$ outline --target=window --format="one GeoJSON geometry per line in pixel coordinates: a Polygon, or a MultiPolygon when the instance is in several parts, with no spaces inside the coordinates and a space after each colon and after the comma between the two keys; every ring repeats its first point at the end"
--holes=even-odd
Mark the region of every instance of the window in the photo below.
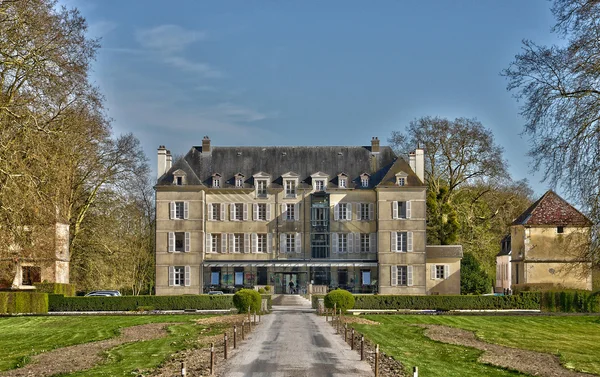
{"type": "Polygon", "coordinates": [[[399,177],[398,176],[397,181],[398,186],[404,186],[405,184],[405,178],[403,177],[399,177]]]}
{"type": "Polygon", "coordinates": [[[392,214],[394,219],[407,219],[411,218],[411,202],[409,201],[395,201],[391,203],[393,203],[392,214]]]}
{"type": "Polygon", "coordinates": [[[224,204],[218,203],[213,203],[209,204],[209,220],[216,221],[220,221],[224,220],[224,204]]]}
{"type": "Polygon", "coordinates": [[[348,234],[346,233],[339,233],[338,236],[338,252],[343,253],[349,252],[348,251],[348,234]]]}
{"type": "Polygon", "coordinates": [[[368,233],[361,233],[360,236],[360,252],[362,253],[366,253],[370,252],[370,234],[368,233]]]}
{"type": "Polygon", "coordinates": [[[210,239],[210,243],[209,247],[207,251],[215,253],[221,250],[222,244],[221,245],[222,236],[221,234],[211,233],[213,234],[209,234],[210,239]]]}
{"type": "Polygon", "coordinates": [[[30,266],[23,266],[22,269],[22,280],[21,284],[24,285],[33,285],[33,283],[41,282],[41,269],[40,267],[30,266]]]}
{"type": "Polygon", "coordinates": [[[289,233],[285,235],[286,237],[285,244],[286,242],[286,253],[291,253],[295,252],[295,234],[291,233],[289,233]]]}
{"type": "Polygon", "coordinates": [[[391,286],[413,286],[413,270],[412,266],[404,266],[391,266],[391,286]]]}
{"type": "Polygon", "coordinates": [[[368,221],[373,220],[374,216],[373,211],[374,206],[373,203],[358,203],[358,212],[359,220],[364,221],[368,221]]]}
{"type": "Polygon", "coordinates": [[[170,205],[170,215],[171,219],[187,219],[188,217],[188,202],[178,201],[176,202],[171,202],[170,205]]]}
{"type": "Polygon", "coordinates": [[[168,237],[168,252],[188,252],[190,249],[190,232],[169,232],[168,237]]]}
{"type": "Polygon", "coordinates": [[[269,219],[267,215],[269,205],[265,203],[255,203],[254,206],[254,216],[255,220],[265,221],[269,219]]]}
{"type": "Polygon", "coordinates": [[[363,270],[362,272],[361,270],[362,285],[371,285],[371,271],[369,271],[363,270]]]}
{"type": "Polygon", "coordinates": [[[365,176],[361,177],[361,186],[364,187],[368,187],[369,185],[369,178],[368,176],[365,176]]]}
{"type": "Polygon", "coordinates": [[[299,204],[297,203],[295,204],[282,204],[282,211],[284,215],[285,216],[283,216],[286,221],[296,221],[298,218],[298,213],[297,208],[299,204]]]}
{"type": "Polygon", "coordinates": [[[431,275],[431,279],[434,280],[440,280],[447,279],[449,275],[449,265],[433,265],[432,264],[430,273],[431,275]]]}
{"type": "Polygon", "coordinates": [[[295,198],[296,196],[296,181],[291,179],[287,179],[289,180],[285,180],[285,192],[286,198],[295,198]]]}
{"type": "Polygon", "coordinates": [[[221,187],[220,180],[221,182],[221,177],[219,176],[213,176],[212,183],[212,187],[215,188],[219,188],[221,187]]]}
{"type": "Polygon", "coordinates": [[[169,266],[169,286],[190,286],[190,266],[169,266]]]}
{"type": "Polygon", "coordinates": [[[239,221],[246,220],[247,218],[247,214],[246,205],[243,203],[234,203],[230,205],[230,219],[233,221],[239,221]]]}
{"type": "Polygon", "coordinates": [[[180,186],[184,184],[183,176],[176,176],[174,180],[175,185],[176,185],[180,186]]]}
{"type": "Polygon", "coordinates": [[[233,235],[233,244],[231,250],[234,253],[240,253],[244,248],[244,234],[240,233],[236,233],[234,234],[233,235]]]}
{"type": "Polygon", "coordinates": [[[342,188],[347,188],[347,178],[339,178],[339,187],[342,188]]]}
{"type": "Polygon", "coordinates": [[[238,286],[239,285],[243,285],[244,283],[244,273],[242,269],[241,271],[236,269],[236,270],[234,273],[234,285],[238,286]]]}
{"type": "Polygon", "coordinates": [[[256,192],[258,197],[266,197],[267,195],[267,180],[261,179],[256,181],[256,192]]]}
{"type": "Polygon", "coordinates": [[[267,248],[268,243],[267,242],[268,238],[267,234],[257,234],[256,237],[257,241],[257,245],[256,252],[260,253],[264,253],[268,251],[267,248]]]}
{"type": "Polygon", "coordinates": [[[391,246],[393,252],[413,252],[413,232],[391,232],[391,246]]]}
{"type": "Polygon", "coordinates": [[[556,233],[559,234],[565,233],[564,232],[564,227],[562,226],[558,226],[556,229],[556,233]]]}
{"type": "Polygon", "coordinates": [[[243,178],[241,177],[236,177],[235,180],[235,184],[236,188],[242,188],[243,186],[243,178]]]}
{"type": "Polygon", "coordinates": [[[213,269],[211,272],[211,276],[210,281],[212,282],[209,284],[214,285],[220,285],[220,268],[213,268],[213,269]]]}
{"type": "Polygon", "coordinates": [[[335,206],[334,211],[334,220],[339,221],[345,221],[352,220],[352,204],[350,203],[339,203],[335,206]]]}
{"type": "Polygon", "coordinates": [[[315,180],[315,191],[324,191],[325,189],[325,181],[320,179],[316,179],[318,180],[315,180]]]}

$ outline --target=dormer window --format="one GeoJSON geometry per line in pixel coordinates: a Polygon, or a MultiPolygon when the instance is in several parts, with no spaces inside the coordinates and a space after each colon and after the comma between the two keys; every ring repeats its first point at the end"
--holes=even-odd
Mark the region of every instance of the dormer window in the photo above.
{"type": "Polygon", "coordinates": [[[296,198],[298,182],[298,177],[300,176],[296,173],[292,172],[288,172],[282,175],[282,176],[285,192],[285,198],[296,198]]]}
{"type": "Polygon", "coordinates": [[[318,172],[313,174],[312,173],[311,177],[313,185],[313,190],[318,192],[319,191],[325,191],[327,188],[327,184],[329,176],[325,173],[321,172],[318,172]]]}
{"type": "Polygon", "coordinates": [[[315,179],[315,191],[324,191],[325,189],[325,181],[321,179],[317,179],[316,181],[315,179]]]}
{"type": "Polygon", "coordinates": [[[341,188],[347,188],[348,186],[348,178],[346,174],[344,173],[340,173],[338,176],[338,187],[341,188]]]}
{"type": "Polygon", "coordinates": [[[360,176],[361,182],[361,187],[365,188],[368,187],[369,187],[369,178],[370,178],[369,174],[365,173],[364,173],[360,176]]]}
{"type": "Polygon", "coordinates": [[[400,172],[395,175],[396,177],[396,184],[401,187],[401,186],[405,186],[407,177],[408,175],[404,172],[400,172]]]}
{"type": "Polygon", "coordinates": [[[256,197],[261,198],[265,198],[269,195],[268,194],[267,190],[270,179],[270,175],[267,175],[269,174],[263,172],[259,172],[259,173],[253,175],[256,195],[256,197]]]}
{"type": "Polygon", "coordinates": [[[244,175],[241,174],[241,173],[239,173],[234,176],[235,181],[235,187],[238,188],[243,188],[244,179],[244,175]]]}
{"type": "Polygon", "coordinates": [[[184,171],[180,169],[179,169],[174,172],[173,173],[173,184],[179,186],[181,186],[185,184],[185,177],[186,175],[184,171]]]}
{"type": "Polygon", "coordinates": [[[217,173],[214,173],[212,177],[212,188],[221,188],[221,175],[217,173]]]}

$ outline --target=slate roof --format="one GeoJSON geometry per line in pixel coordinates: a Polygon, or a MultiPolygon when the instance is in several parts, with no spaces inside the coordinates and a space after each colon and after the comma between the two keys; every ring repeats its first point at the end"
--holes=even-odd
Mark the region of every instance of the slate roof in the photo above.
{"type": "Polygon", "coordinates": [[[502,256],[511,255],[511,249],[512,251],[511,244],[511,236],[512,235],[508,234],[501,241],[501,251],[495,256],[502,256]]]}
{"type": "Polygon", "coordinates": [[[223,177],[222,188],[235,188],[234,176],[239,173],[244,174],[244,188],[254,188],[253,175],[261,171],[271,175],[271,187],[282,187],[282,175],[289,172],[297,173],[299,177],[299,188],[308,187],[312,185],[310,176],[318,172],[325,172],[329,177],[328,187],[337,188],[338,174],[345,173],[349,179],[348,188],[360,188],[360,174],[370,173],[369,188],[377,186],[391,186],[395,184],[395,174],[402,171],[408,174],[406,186],[422,186],[423,184],[404,160],[397,157],[389,146],[381,146],[380,153],[372,154],[370,146],[303,146],[227,147],[210,146],[210,153],[202,153],[202,146],[194,146],[183,158],[175,162],[168,172],[158,180],[157,186],[171,185],[173,181],[173,172],[181,168],[186,174],[187,185],[204,185],[211,188],[213,174],[218,173],[223,177]],[[375,160],[373,165],[377,168],[373,170],[371,158],[375,160]]]}
{"type": "Polygon", "coordinates": [[[591,226],[592,222],[584,215],[562,198],[551,190],[549,190],[537,201],[533,204],[514,221],[511,225],[540,225],[563,226],[591,226]]]}
{"type": "Polygon", "coordinates": [[[463,252],[462,245],[426,245],[426,258],[463,258],[463,252]]]}

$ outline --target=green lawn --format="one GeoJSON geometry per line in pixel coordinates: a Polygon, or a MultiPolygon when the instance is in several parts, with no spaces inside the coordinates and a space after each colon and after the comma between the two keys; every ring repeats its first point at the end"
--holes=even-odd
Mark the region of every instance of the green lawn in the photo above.
{"type": "MultiPolygon", "coordinates": [[[[120,328],[156,322],[165,323],[179,322],[184,324],[174,324],[168,327],[169,335],[163,338],[142,342],[124,344],[107,351],[107,362],[83,373],[72,375],[99,376],[131,376],[131,370],[154,368],[175,351],[196,346],[197,335],[206,327],[193,325],[194,321],[207,316],[170,315],[168,316],[109,316],[27,317],[8,317],[0,318],[0,347],[3,351],[0,355],[0,370],[12,369],[27,362],[30,356],[61,347],[106,339],[117,336],[120,328]]],[[[220,331],[219,326],[211,325],[210,335],[220,331]]]]}
{"type": "Polygon", "coordinates": [[[431,340],[423,335],[424,329],[410,325],[417,324],[436,324],[456,327],[475,332],[478,337],[488,342],[508,346],[550,353],[559,355],[563,364],[578,370],[600,375],[600,317],[594,316],[477,316],[381,315],[366,316],[382,325],[354,325],[357,329],[373,341],[380,344],[382,349],[410,368],[417,365],[424,376],[495,376],[520,375],[516,373],[476,362],[482,351],[470,348],[439,343],[431,340]]]}

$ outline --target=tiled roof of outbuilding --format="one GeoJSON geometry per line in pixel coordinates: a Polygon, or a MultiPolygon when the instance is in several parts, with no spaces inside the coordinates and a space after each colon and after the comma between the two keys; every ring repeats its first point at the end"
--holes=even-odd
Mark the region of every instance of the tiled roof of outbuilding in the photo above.
{"type": "Polygon", "coordinates": [[[566,201],[550,189],[537,201],[533,204],[514,221],[511,225],[541,225],[564,226],[591,226],[592,224],[590,220],[566,201]]]}
{"type": "Polygon", "coordinates": [[[277,187],[283,184],[281,176],[291,171],[299,174],[300,188],[312,185],[310,176],[318,171],[326,173],[329,177],[328,187],[337,188],[338,173],[344,172],[349,178],[348,188],[360,188],[360,174],[365,173],[370,174],[369,187],[393,185],[395,181],[394,174],[400,171],[407,173],[407,185],[421,186],[422,183],[404,160],[396,156],[390,147],[384,146],[380,148],[380,153],[371,154],[371,146],[318,146],[246,147],[223,147],[211,146],[211,153],[202,153],[202,147],[194,146],[183,159],[176,161],[166,174],[159,179],[157,186],[173,184],[173,171],[181,169],[187,173],[187,184],[211,186],[213,173],[219,173],[223,178],[222,188],[235,187],[233,178],[238,172],[245,175],[244,187],[253,188],[253,175],[261,171],[271,175],[272,186],[277,187]]]}

